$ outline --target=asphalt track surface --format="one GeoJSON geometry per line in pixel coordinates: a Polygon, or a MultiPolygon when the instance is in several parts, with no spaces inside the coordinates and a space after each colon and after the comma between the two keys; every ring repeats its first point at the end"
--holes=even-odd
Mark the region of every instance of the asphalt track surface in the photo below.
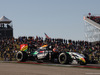
{"type": "Polygon", "coordinates": [[[82,68],[72,67],[68,65],[66,66],[62,65],[64,66],[60,66],[58,65],[57,67],[57,64],[51,64],[53,65],[47,64],[48,65],[42,64],[34,64],[30,63],[32,64],[26,63],[28,64],[24,63],[14,63],[16,62],[12,63],[6,62],[8,63],[3,62],[1,63],[0,64],[0,75],[100,75],[100,69],[94,69],[86,68],[82,68]]]}
{"type": "Polygon", "coordinates": [[[74,63],[73,63],[69,65],[67,64],[63,65],[65,64],[61,65],[63,64],[50,63],[49,62],[45,63],[40,63],[28,61],[26,62],[16,62],[18,63],[31,64],[38,64],[50,66],[59,66],[63,67],[61,66],[66,67],[73,67],[86,68],[99,69],[100,69],[100,64],[92,64],[82,65],[74,63]]]}

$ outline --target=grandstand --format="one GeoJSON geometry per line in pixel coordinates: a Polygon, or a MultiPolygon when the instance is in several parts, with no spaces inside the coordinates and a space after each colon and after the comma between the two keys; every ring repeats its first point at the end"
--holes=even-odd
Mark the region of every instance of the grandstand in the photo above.
{"type": "Polygon", "coordinates": [[[13,36],[13,32],[12,21],[10,20],[4,16],[3,15],[0,19],[0,39],[5,38],[12,38],[13,36]]]}
{"type": "Polygon", "coordinates": [[[84,16],[85,26],[85,35],[86,41],[93,42],[100,41],[100,16],[94,15],[96,16],[89,14],[88,16],[84,16]]]}

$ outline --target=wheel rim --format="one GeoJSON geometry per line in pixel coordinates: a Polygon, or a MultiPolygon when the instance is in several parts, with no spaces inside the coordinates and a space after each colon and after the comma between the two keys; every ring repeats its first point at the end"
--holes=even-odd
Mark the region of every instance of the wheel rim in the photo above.
{"type": "Polygon", "coordinates": [[[20,61],[21,61],[23,57],[23,53],[20,51],[19,51],[16,56],[17,60],[20,61]]]}
{"type": "Polygon", "coordinates": [[[22,57],[22,54],[20,52],[17,57],[19,59],[23,58],[22,57]]]}
{"type": "Polygon", "coordinates": [[[65,61],[65,56],[63,55],[61,55],[60,60],[61,62],[65,61]]]}

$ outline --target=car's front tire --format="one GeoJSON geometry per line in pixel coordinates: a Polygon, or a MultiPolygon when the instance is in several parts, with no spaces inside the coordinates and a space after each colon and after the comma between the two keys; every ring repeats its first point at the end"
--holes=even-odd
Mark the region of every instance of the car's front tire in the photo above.
{"type": "Polygon", "coordinates": [[[59,54],[58,60],[60,64],[69,64],[69,55],[67,53],[63,52],[59,54]]]}

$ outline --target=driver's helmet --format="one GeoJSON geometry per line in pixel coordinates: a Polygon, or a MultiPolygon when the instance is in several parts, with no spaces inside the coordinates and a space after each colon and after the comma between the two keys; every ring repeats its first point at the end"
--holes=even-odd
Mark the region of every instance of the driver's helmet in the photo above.
{"type": "Polygon", "coordinates": [[[57,54],[58,50],[57,48],[53,48],[53,52],[56,52],[57,54]]]}

